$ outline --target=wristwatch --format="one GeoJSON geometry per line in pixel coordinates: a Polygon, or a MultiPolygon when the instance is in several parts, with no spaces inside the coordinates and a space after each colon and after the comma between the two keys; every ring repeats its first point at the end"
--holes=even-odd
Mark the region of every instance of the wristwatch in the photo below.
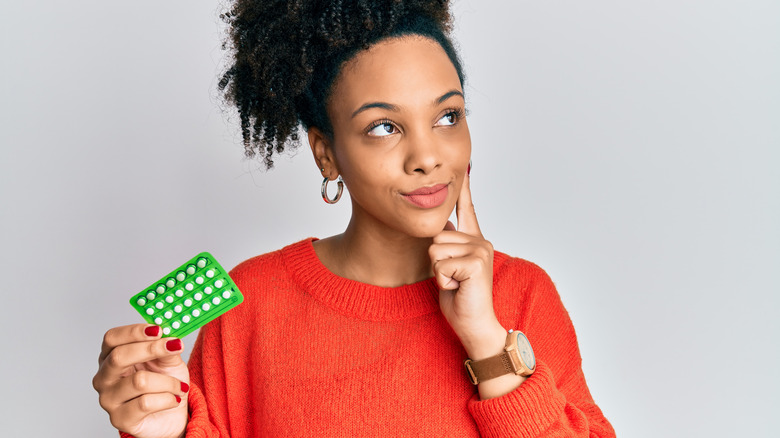
{"type": "Polygon", "coordinates": [[[481,382],[511,373],[522,376],[529,376],[535,371],[536,363],[535,357],[529,341],[525,335],[519,331],[509,330],[504,351],[498,355],[476,361],[467,359],[464,363],[469,378],[472,384],[477,385],[481,382]]]}

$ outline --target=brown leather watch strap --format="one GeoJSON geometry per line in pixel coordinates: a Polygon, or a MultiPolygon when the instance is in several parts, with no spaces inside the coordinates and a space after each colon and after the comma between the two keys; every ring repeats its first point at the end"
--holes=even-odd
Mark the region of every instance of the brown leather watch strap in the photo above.
{"type": "Polygon", "coordinates": [[[468,374],[473,384],[476,385],[481,382],[488,380],[507,374],[513,374],[514,371],[511,365],[508,352],[504,351],[498,355],[477,361],[473,361],[468,358],[464,363],[468,374]]]}

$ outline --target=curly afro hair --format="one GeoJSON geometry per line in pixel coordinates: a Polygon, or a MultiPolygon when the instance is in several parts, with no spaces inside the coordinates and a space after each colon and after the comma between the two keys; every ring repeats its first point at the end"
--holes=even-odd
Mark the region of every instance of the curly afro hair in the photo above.
{"type": "Polygon", "coordinates": [[[240,116],[243,141],[247,158],[260,153],[267,169],[273,167],[273,155],[299,146],[298,126],[305,128],[317,127],[332,139],[332,128],[326,112],[326,105],[334,81],[343,63],[373,44],[387,38],[415,34],[435,39],[446,52],[456,69],[462,85],[464,80],[461,63],[450,39],[451,21],[447,0],[422,1],[386,0],[371,1],[367,0],[300,0],[278,1],[237,0],[231,3],[229,11],[219,15],[228,25],[228,37],[222,47],[232,52],[232,62],[217,85],[228,102],[235,105],[240,116]]]}

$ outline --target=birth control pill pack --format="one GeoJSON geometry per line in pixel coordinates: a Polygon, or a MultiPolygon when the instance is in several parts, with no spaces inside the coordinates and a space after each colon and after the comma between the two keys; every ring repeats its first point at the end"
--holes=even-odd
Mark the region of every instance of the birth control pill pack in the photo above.
{"type": "Polygon", "coordinates": [[[144,318],[147,322],[160,326],[164,336],[181,338],[223,314],[243,301],[243,296],[228,274],[209,252],[202,252],[131,298],[130,303],[144,318]]]}

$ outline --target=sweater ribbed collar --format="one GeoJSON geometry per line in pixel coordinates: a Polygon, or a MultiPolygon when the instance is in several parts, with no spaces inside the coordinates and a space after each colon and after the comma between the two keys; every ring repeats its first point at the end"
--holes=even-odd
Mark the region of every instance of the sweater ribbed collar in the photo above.
{"type": "Polygon", "coordinates": [[[327,269],[318,258],[312,244],[316,238],[309,238],[283,248],[282,252],[287,270],[294,282],[306,292],[329,307],[343,314],[360,319],[375,321],[390,321],[417,317],[439,311],[438,296],[438,287],[433,277],[416,283],[390,288],[363,283],[338,276],[327,269]]]}

